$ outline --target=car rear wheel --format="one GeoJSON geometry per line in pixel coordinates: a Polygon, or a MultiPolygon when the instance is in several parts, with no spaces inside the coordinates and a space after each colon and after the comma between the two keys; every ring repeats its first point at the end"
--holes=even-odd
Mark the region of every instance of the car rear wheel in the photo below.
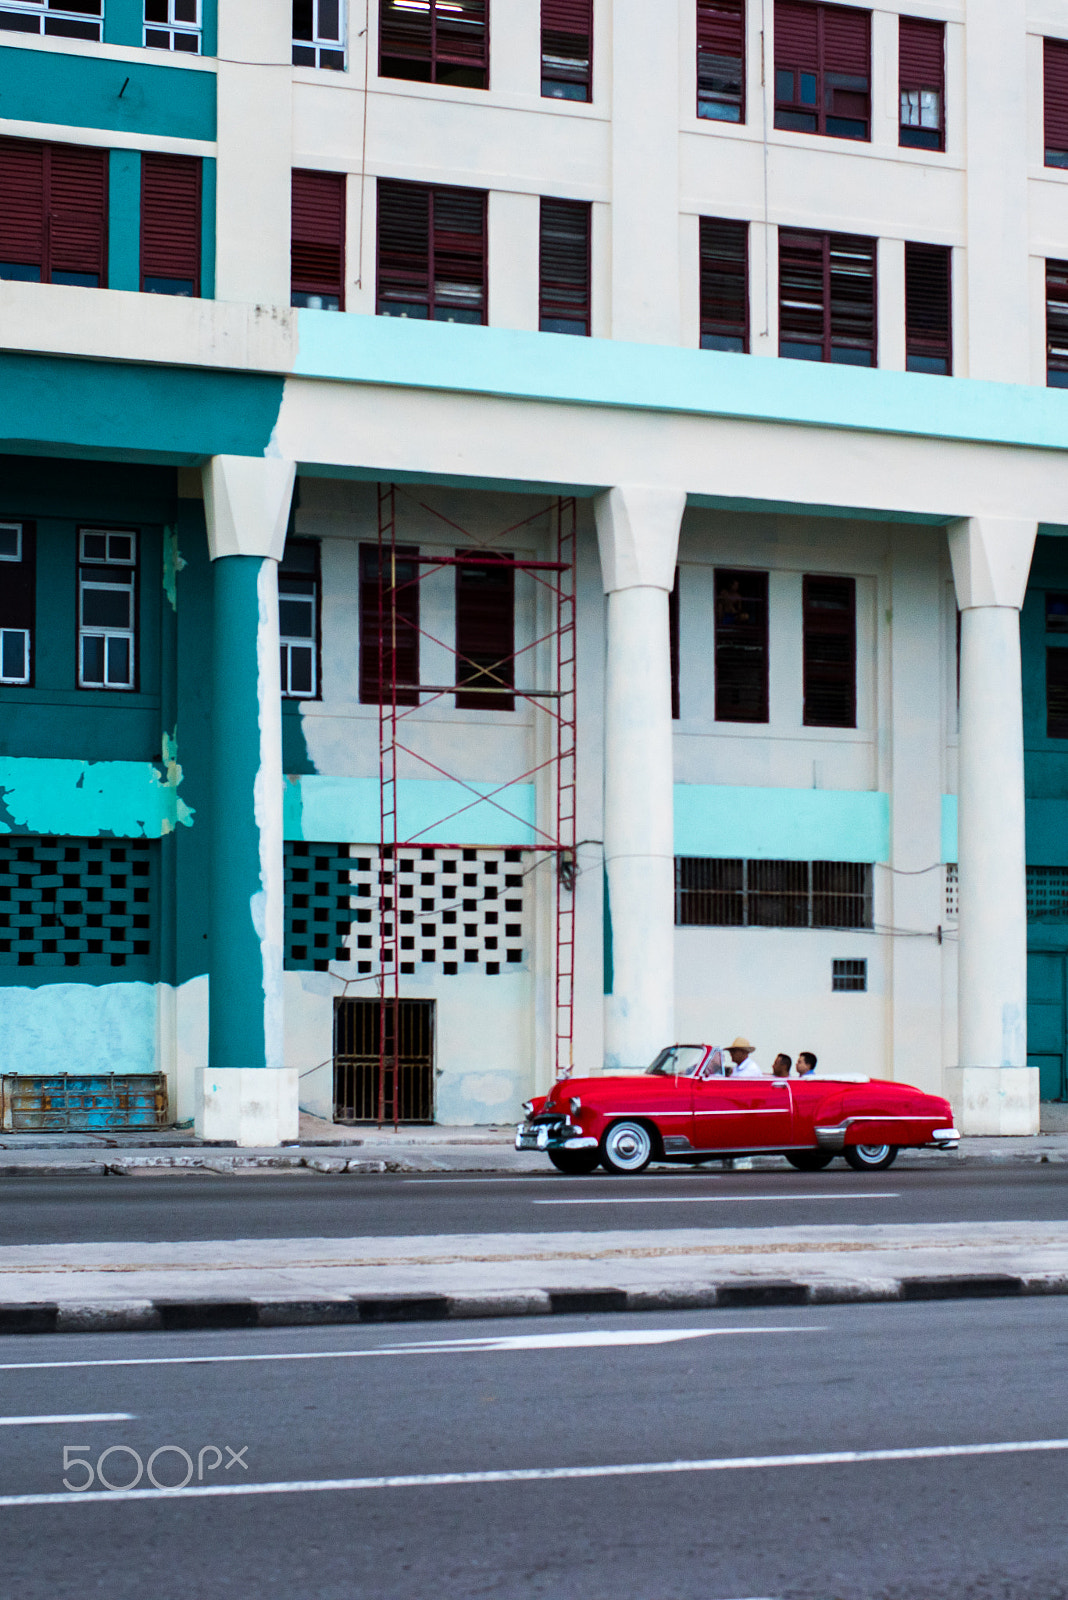
{"type": "Polygon", "coordinates": [[[818,1172],[826,1168],[834,1158],[834,1152],[816,1150],[786,1152],[786,1160],[796,1169],[805,1172],[818,1172]]]}
{"type": "Polygon", "coordinates": [[[600,1148],[600,1162],[608,1172],[622,1175],[639,1173],[647,1167],[653,1156],[653,1141],[649,1130],[641,1123],[634,1121],[621,1121],[612,1125],[603,1135],[600,1148]]]}
{"type": "Polygon", "coordinates": [[[574,1176],[591,1174],[598,1165],[601,1159],[599,1150],[595,1147],[570,1151],[563,1149],[548,1151],[549,1158],[554,1167],[563,1174],[574,1176]]]}
{"type": "Polygon", "coordinates": [[[848,1146],[842,1151],[846,1161],[855,1171],[880,1171],[889,1168],[897,1158],[898,1148],[887,1144],[867,1145],[848,1146]]]}

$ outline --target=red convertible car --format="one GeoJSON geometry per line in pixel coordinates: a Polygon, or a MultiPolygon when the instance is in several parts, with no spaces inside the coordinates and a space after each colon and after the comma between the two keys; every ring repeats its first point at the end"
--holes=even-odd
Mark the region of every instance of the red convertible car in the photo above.
{"type": "Polygon", "coordinates": [[[599,1165],[614,1174],[638,1174],[652,1161],[691,1165],[717,1157],[777,1153],[801,1171],[822,1171],[839,1153],[857,1171],[880,1171],[891,1165],[901,1147],[956,1148],[959,1138],[948,1101],[903,1084],[877,1079],[812,1075],[798,1078],[726,1075],[722,1052],[708,1045],[668,1046],[643,1074],[559,1080],[547,1095],[524,1103],[525,1120],[517,1129],[516,1149],[543,1150],[557,1169],[571,1175],[590,1173],[599,1165]]]}

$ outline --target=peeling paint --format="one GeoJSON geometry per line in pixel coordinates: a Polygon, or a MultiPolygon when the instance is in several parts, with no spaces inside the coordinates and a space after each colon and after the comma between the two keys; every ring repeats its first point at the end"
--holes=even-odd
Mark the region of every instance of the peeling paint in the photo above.
{"type": "Polygon", "coordinates": [[[117,761],[92,762],[62,759],[0,757],[0,832],[82,837],[158,838],[173,831],[177,825],[192,826],[194,811],[176,793],[183,776],[176,759],[176,736],[163,736],[162,763],[117,761]]]}
{"type": "Polygon", "coordinates": [[[177,727],[171,736],[165,730],[162,736],[161,753],[164,772],[164,783],[174,794],[175,815],[173,819],[165,818],[161,831],[163,835],[173,832],[176,825],[192,826],[195,809],[191,807],[176,793],[184,775],[183,770],[177,759],[177,727]]]}
{"type": "Polygon", "coordinates": [[[177,528],[168,526],[164,529],[163,546],[163,587],[172,610],[177,611],[177,576],[187,566],[178,548],[177,528]]]}

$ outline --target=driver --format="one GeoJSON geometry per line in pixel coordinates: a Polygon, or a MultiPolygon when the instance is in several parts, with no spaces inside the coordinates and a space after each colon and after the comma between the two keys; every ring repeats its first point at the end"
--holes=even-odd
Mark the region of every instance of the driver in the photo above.
{"type": "Polygon", "coordinates": [[[735,1077],[752,1077],[763,1076],[762,1070],[753,1055],[755,1047],[745,1037],[739,1036],[726,1048],[733,1065],[729,1075],[735,1077]]]}

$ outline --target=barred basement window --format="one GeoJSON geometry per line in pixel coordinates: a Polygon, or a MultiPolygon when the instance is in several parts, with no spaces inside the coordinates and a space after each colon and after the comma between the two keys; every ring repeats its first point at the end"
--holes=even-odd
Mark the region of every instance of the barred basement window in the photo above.
{"type": "Polygon", "coordinates": [[[714,575],[715,597],[715,720],[728,722],[759,723],[768,722],[768,573],[716,568],[714,575]]]}
{"type": "Polygon", "coordinates": [[[872,868],[866,863],[771,861],[677,857],[676,862],[676,898],[675,921],[678,926],[747,926],[805,928],[869,928],[873,925],[872,868]]]}
{"type": "Polygon", "coordinates": [[[591,329],[590,261],[591,207],[589,203],[542,197],[540,211],[540,331],[583,336],[589,336],[591,329]]]}
{"type": "Polygon", "coordinates": [[[956,923],[959,918],[959,869],[957,863],[947,863],[944,870],[944,915],[948,923],[956,923]]]}
{"type": "Polygon", "coordinates": [[[852,236],[783,230],[779,232],[780,357],[865,366],[876,365],[876,315],[875,239],[852,236]]]}
{"type": "Polygon", "coordinates": [[[774,27],[775,51],[775,128],[868,141],[870,137],[870,12],[837,5],[809,4],[802,0],[775,0],[774,27]]]}
{"type": "Polygon", "coordinates": [[[1057,867],[1029,866],[1026,870],[1027,902],[1027,917],[1029,921],[1048,920],[1062,922],[1068,920],[1068,867],[1057,867]]]}
{"type": "Polygon", "coordinates": [[[1047,386],[1068,388],[1068,260],[1046,260],[1046,328],[1047,350],[1047,386]]]}
{"type": "Polygon", "coordinates": [[[592,100],[593,0],[541,0],[541,93],[544,97],[586,102],[592,100]]]}
{"type": "Polygon", "coordinates": [[[477,848],[445,849],[427,847],[399,849],[396,862],[380,857],[377,845],[285,843],[285,964],[287,969],[326,971],[333,963],[356,968],[357,977],[379,972],[387,952],[383,941],[394,939],[399,926],[402,975],[429,975],[437,967],[446,976],[480,973],[490,977],[524,968],[528,959],[524,941],[524,880],[521,851],[477,848]]]}
{"type": "Polygon", "coordinates": [[[101,41],[104,0],[0,0],[0,31],[7,31],[97,41],[101,41]]]}
{"type": "Polygon", "coordinates": [[[745,0],[697,0],[697,114],[699,118],[740,123],[745,121],[745,31],[746,23],[745,0]]]}
{"type": "Polygon", "coordinates": [[[35,618],[35,525],[22,522],[0,522],[0,684],[29,685],[33,682],[33,633],[35,618]]]}
{"type": "Polygon", "coordinates": [[[749,347],[748,222],[701,217],[700,222],[700,344],[702,349],[746,353],[749,347]]]}
{"type": "Polygon", "coordinates": [[[295,170],[292,174],[291,263],[291,304],[296,307],[332,311],[344,310],[345,225],[346,219],[346,179],[344,174],[295,170]]]}
{"type": "Polygon", "coordinates": [[[278,574],[278,580],[282,694],[284,698],[315,699],[320,697],[318,662],[320,650],[319,624],[321,591],[318,542],[311,540],[288,540],[278,574]]]}
{"type": "Polygon", "coordinates": [[[899,20],[899,87],[900,109],[899,142],[901,146],[939,150],[944,149],[944,48],[945,26],[943,22],[902,16],[899,20]]]}
{"type": "Polygon", "coordinates": [[[200,0],[144,0],[144,43],[146,47],[198,54],[201,49],[201,23],[200,0]]]}
{"type": "Polygon", "coordinates": [[[1068,41],[1048,38],[1044,40],[1044,122],[1045,166],[1068,168],[1068,41]]]}
{"type": "Polygon", "coordinates": [[[832,990],[836,992],[858,992],[867,990],[867,961],[862,959],[835,959],[832,964],[832,990]]]}
{"type": "Polygon", "coordinates": [[[488,89],[488,0],[380,0],[380,76],[479,89],[488,89]]]}
{"type": "Polygon", "coordinates": [[[79,535],[79,687],[132,691],[136,685],[136,624],[137,536],[136,532],[83,529],[79,535]]]}
{"type": "Polygon", "coordinates": [[[460,188],[434,188],[415,184],[378,180],[378,314],[428,320],[480,324],[485,321],[486,293],[486,192],[460,188]]]}
{"type": "Polygon", "coordinates": [[[57,969],[102,966],[126,969],[126,976],[143,980],[153,978],[158,842],[145,840],[97,839],[0,834],[0,967],[57,969]]]}
{"type": "Polygon", "coordinates": [[[1047,738],[1068,739],[1068,647],[1046,647],[1046,686],[1047,738]]]}
{"type": "Polygon", "coordinates": [[[805,726],[851,728],[856,726],[856,611],[855,580],[848,578],[805,576],[803,580],[803,660],[804,700],[803,721],[805,726]]]}
{"type": "Polygon", "coordinates": [[[292,63],[296,66],[307,66],[333,70],[345,70],[344,7],[341,0],[293,0],[293,34],[292,63]]]}
{"type": "Polygon", "coordinates": [[[908,371],[947,375],[952,371],[951,291],[951,252],[949,248],[908,242],[905,247],[906,293],[906,365],[908,371]]]}

